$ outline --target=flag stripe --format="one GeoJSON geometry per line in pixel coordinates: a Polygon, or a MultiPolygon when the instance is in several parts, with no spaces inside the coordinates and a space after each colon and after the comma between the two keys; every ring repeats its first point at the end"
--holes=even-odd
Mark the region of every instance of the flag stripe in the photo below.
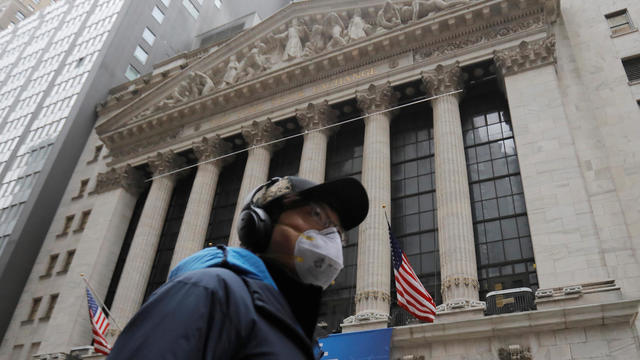
{"type": "Polygon", "coordinates": [[[399,243],[395,238],[391,230],[391,225],[387,221],[388,227],[389,235],[396,288],[397,299],[398,305],[420,320],[428,322],[434,322],[436,311],[436,307],[433,299],[424,287],[412,268],[406,255],[401,249],[399,243]]]}
{"type": "Polygon", "coordinates": [[[407,298],[411,300],[417,306],[422,308],[427,311],[435,312],[435,308],[429,300],[425,298],[424,294],[414,291],[412,288],[404,286],[403,282],[400,277],[397,281],[397,289],[402,292],[402,296],[407,298]]]}
{"type": "Polygon", "coordinates": [[[109,326],[109,322],[102,310],[93,297],[89,288],[86,288],[88,307],[92,328],[94,352],[105,355],[109,355],[111,348],[104,336],[109,326]]]}

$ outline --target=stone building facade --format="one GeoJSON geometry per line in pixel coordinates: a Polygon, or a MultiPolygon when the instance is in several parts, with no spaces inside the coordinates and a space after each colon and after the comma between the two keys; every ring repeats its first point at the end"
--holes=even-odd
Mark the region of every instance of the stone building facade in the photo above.
{"type": "Polygon", "coordinates": [[[634,138],[640,131],[638,64],[640,36],[632,21],[640,19],[640,6],[633,0],[586,2],[578,0],[378,1],[298,1],[211,52],[194,53],[186,65],[145,75],[98,107],[99,119],[78,164],[1,348],[2,356],[38,338],[42,353],[64,352],[90,341],[81,272],[113,314],[112,341],[146,297],[165,280],[169,269],[188,254],[215,243],[239,244],[233,226],[246,195],[271,176],[296,174],[318,181],[349,175],[360,179],[369,193],[371,209],[366,221],[350,233],[344,249],[345,269],[325,295],[317,334],[393,327],[391,359],[634,359],[640,357],[637,323],[640,269],[640,144],[634,138]],[[385,213],[418,275],[438,304],[438,316],[434,324],[416,322],[396,306],[385,213]],[[484,315],[487,292],[525,286],[535,291],[537,310],[499,315],[484,315]],[[66,276],[45,285],[48,263],[65,241],[76,244],[66,276]],[[45,327],[29,323],[36,301],[54,290],[58,299],[45,327]],[[67,215],[92,209],[82,232],[63,238],[56,237],[67,215]],[[78,187],[88,178],[90,191],[78,187]]]}

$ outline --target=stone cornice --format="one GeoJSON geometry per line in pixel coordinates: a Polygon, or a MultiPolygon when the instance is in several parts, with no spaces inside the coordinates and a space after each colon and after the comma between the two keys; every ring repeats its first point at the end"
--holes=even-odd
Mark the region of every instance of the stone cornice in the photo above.
{"type": "Polygon", "coordinates": [[[624,323],[628,324],[634,320],[638,313],[639,300],[635,299],[577,306],[569,306],[561,308],[504,314],[497,316],[487,316],[465,320],[446,321],[446,317],[437,318],[436,323],[405,326],[394,328],[392,339],[392,346],[408,346],[445,341],[497,336],[502,337],[507,334],[520,335],[533,332],[565,329],[578,327],[599,326],[614,323],[624,323]]]}
{"type": "Polygon", "coordinates": [[[304,130],[309,131],[325,127],[336,122],[338,112],[330,107],[328,101],[324,101],[316,104],[310,102],[305,109],[296,109],[296,117],[300,125],[304,130]]]}
{"type": "Polygon", "coordinates": [[[112,168],[105,172],[97,174],[97,181],[93,193],[99,194],[120,188],[122,188],[136,197],[141,191],[143,187],[144,178],[140,171],[136,170],[129,164],[116,168],[112,168]]]}
{"type": "MultiPolygon", "coordinates": [[[[252,75],[234,84],[224,85],[220,83],[227,72],[231,55],[247,57],[265,36],[286,30],[293,18],[307,19],[329,17],[326,13],[318,15],[314,13],[327,11],[327,5],[311,2],[295,3],[217,50],[188,66],[183,73],[168,79],[118,111],[111,112],[101,119],[96,129],[102,141],[110,148],[129,147],[128,153],[137,152],[133,148],[141,149],[135,144],[147,135],[163,132],[177,132],[177,128],[248,103],[275,95],[303,85],[320,81],[342,73],[403,54],[415,52],[414,62],[436,59],[440,55],[453,53],[467,46],[487,46],[488,42],[524,32],[544,29],[544,0],[482,0],[469,2],[465,6],[453,7],[415,21],[404,22],[391,30],[376,32],[342,45],[324,49],[320,54],[289,61],[282,66],[258,71],[257,67],[252,75]],[[189,74],[199,74],[208,77],[197,76],[204,83],[213,82],[214,90],[210,87],[203,91],[205,85],[201,85],[199,96],[187,101],[175,102],[176,98],[184,98],[177,89],[184,91],[189,74]],[[482,37],[465,40],[477,33],[484,33],[482,37]],[[148,110],[163,103],[158,112],[148,110]]],[[[362,6],[357,1],[342,1],[331,7],[342,18],[353,16],[350,7],[362,6]]],[[[370,17],[384,5],[381,1],[366,8],[370,17]]],[[[401,7],[406,3],[394,3],[401,7]]]]}
{"type": "Polygon", "coordinates": [[[161,176],[172,172],[179,169],[185,165],[185,159],[175,154],[173,151],[170,150],[165,152],[158,152],[153,156],[148,157],[148,163],[150,168],[152,172],[155,177],[161,176]]]}
{"type": "Polygon", "coordinates": [[[463,88],[462,72],[458,62],[444,66],[445,65],[437,65],[435,69],[431,71],[422,73],[422,80],[429,96],[437,96],[459,90],[463,88]]]}
{"type": "Polygon", "coordinates": [[[551,34],[545,38],[529,42],[523,40],[518,46],[507,49],[494,51],[494,60],[502,75],[507,76],[554,63],[556,62],[555,41],[555,35],[551,34]]]}
{"type": "Polygon", "coordinates": [[[397,95],[388,81],[387,83],[378,85],[371,84],[366,91],[356,91],[356,99],[359,107],[364,113],[369,114],[391,108],[397,100],[397,95]]]}

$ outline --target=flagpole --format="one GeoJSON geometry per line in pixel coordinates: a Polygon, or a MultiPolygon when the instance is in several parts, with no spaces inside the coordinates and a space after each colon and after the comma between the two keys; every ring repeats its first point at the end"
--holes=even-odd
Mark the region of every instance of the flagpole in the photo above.
{"type": "Polygon", "coordinates": [[[106,307],[89,282],[86,278],[84,273],[80,273],[81,278],[82,278],[91,291],[92,291],[93,295],[98,302],[99,304],[105,311],[115,326],[119,331],[122,331],[122,328],[117,324],[116,320],[110,312],[108,308],[106,307]]]}

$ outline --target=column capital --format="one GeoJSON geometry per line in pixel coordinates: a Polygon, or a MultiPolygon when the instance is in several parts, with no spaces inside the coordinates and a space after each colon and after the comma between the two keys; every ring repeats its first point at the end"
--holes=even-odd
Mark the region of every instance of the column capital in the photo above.
{"type": "Polygon", "coordinates": [[[142,173],[134,168],[129,164],[116,168],[111,168],[107,171],[103,173],[99,173],[97,176],[96,186],[93,192],[98,194],[121,188],[135,196],[139,194],[142,191],[144,180],[142,173]]]}
{"type": "MultiPolygon", "coordinates": [[[[260,121],[254,121],[249,125],[243,125],[241,131],[242,135],[249,146],[256,146],[274,141],[280,137],[282,132],[282,129],[273,123],[270,118],[260,121]]],[[[268,150],[273,150],[275,146],[268,146],[268,150]]]]}
{"type": "Polygon", "coordinates": [[[550,34],[546,38],[532,41],[523,41],[518,45],[514,47],[502,50],[494,50],[494,60],[502,75],[506,76],[522,72],[539,67],[555,63],[556,57],[555,47],[556,43],[554,34],[550,34]]]}
{"type": "Polygon", "coordinates": [[[364,112],[368,114],[387,109],[393,106],[397,100],[397,95],[391,86],[390,82],[378,85],[372,84],[364,91],[356,91],[356,98],[359,108],[364,112]]]}
{"type": "Polygon", "coordinates": [[[148,157],[148,163],[151,170],[154,176],[158,176],[164,174],[177,170],[184,166],[185,162],[184,158],[177,155],[171,150],[164,152],[157,152],[155,156],[148,157]]]}
{"type": "Polygon", "coordinates": [[[458,62],[447,65],[437,65],[434,70],[423,72],[421,75],[422,80],[429,96],[437,96],[463,89],[462,72],[458,62]]]}
{"type": "MultiPolygon", "coordinates": [[[[217,134],[211,137],[203,136],[201,140],[192,143],[193,150],[199,161],[208,161],[222,156],[231,152],[232,146],[230,143],[224,140],[217,134]]],[[[233,157],[231,156],[214,161],[214,164],[221,167],[225,165],[231,161],[233,157]]]]}
{"type": "Polygon", "coordinates": [[[315,104],[310,102],[305,109],[296,109],[296,117],[298,122],[303,129],[307,131],[323,128],[336,122],[338,112],[329,106],[328,100],[323,100],[325,101],[315,104]]]}

